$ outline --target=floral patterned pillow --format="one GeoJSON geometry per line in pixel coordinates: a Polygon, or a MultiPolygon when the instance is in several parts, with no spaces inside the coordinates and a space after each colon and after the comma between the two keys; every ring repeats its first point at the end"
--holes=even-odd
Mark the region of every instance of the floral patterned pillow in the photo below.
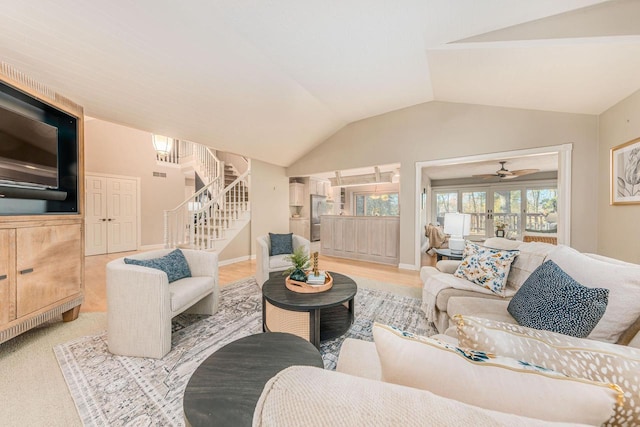
{"type": "Polygon", "coordinates": [[[471,242],[467,242],[463,254],[463,259],[454,273],[454,276],[465,279],[473,283],[483,287],[500,296],[504,296],[507,279],[511,265],[515,258],[519,254],[519,250],[507,250],[495,249],[481,246],[471,242]]]}

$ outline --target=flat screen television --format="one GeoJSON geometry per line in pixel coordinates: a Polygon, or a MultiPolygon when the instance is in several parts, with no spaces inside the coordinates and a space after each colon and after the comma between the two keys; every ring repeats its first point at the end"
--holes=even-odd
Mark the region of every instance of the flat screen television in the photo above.
{"type": "Polygon", "coordinates": [[[78,213],[78,166],[79,158],[78,143],[79,131],[77,118],[14,87],[0,81],[0,215],[47,213],[78,213]]]}
{"type": "Polygon", "coordinates": [[[54,126],[35,120],[5,108],[0,108],[0,183],[30,188],[58,189],[58,129],[54,126]]]}

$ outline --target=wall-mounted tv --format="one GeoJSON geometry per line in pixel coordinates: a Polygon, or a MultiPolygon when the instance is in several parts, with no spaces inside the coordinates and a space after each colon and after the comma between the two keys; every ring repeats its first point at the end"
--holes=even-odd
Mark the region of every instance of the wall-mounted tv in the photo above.
{"type": "Polygon", "coordinates": [[[78,145],[79,131],[77,118],[57,108],[11,86],[0,81],[0,215],[51,213],[78,213],[78,171],[79,156],[78,145]]]}
{"type": "Polygon", "coordinates": [[[58,189],[58,129],[50,125],[24,116],[8,109],[0,108],[0,183],[7,184],[14,184],[18,186],[54,189],[58,189]]]}

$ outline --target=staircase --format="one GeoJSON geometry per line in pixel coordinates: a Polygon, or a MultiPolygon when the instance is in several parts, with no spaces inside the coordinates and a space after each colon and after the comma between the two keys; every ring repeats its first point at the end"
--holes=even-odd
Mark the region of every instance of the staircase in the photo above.
{"type": "Polygon", "coordinates": [[[212,250],[221,251],[241,230],[250,221],[250,210],[248,184],[250,170],[240,175],[234,166],[218,160],[209,149],[198,144],[194,144],[193,156],[195,160],[194,169],[202,179],[211,178],[210,182],[175,208],[164,213],[164,243],[167,248],[177,247],[204,250],[212,250]],[[202,149],[206,149],[214,160],[202,153],[202,149]],[[205,162],[201,162],[202,158],[209,159],[205,162]],[[208,171],[207,175],[202,171],[208,171]]]}

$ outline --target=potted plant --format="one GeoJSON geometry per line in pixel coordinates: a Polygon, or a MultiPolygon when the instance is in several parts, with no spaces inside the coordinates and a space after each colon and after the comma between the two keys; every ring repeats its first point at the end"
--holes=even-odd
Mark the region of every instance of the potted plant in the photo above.
{"type": "Polygon", "coordinates": [[[309,255],[305,253],[304,247],[300,247],[293,251],[295,252],[285,258],[292,262],[293,266],[286,270],[282,275],[289,275],[290,279],[301,282],[306,282],[307,276],[305,271],[309,268],[310,263],[310,259],[309,255]]]}
{"type": "Polygon", "coordinates": [[[505,222],[501,221],[495,221],[494,224],[496,228],[496,237],[505,237],[505,231],[508,226],[509,225],[505,222]]]}

